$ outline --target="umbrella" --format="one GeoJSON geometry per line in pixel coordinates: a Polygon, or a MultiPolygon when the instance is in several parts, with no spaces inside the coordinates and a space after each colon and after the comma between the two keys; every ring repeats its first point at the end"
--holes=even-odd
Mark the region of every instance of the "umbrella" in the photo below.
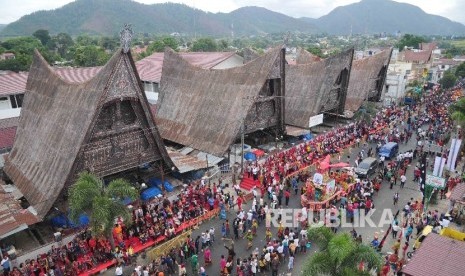
{"type": "Polygon", "coordinates": [[[328,167],[335,168],[340,168],[349,167],[350,165],[350,164],[342,162],[338,162],[340,163],[332,164],[328,167]]]}
{"type": "Polygon", "coordinates": [[[256,161],[256,159],[257,159],[255,154],[252,152],[248,152],[244,154],[244,158],[249,161],[256,161]]]}

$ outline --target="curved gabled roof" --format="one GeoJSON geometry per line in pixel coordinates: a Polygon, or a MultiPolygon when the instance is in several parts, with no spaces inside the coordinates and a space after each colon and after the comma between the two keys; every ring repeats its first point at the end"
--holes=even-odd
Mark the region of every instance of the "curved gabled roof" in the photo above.
{"type": "MultiPolygon", "coordinates": [[[[100,107],[105,99],[108,87],[114,76],[117,67],[124,63],[129,62],[136,77],[135,66],[130,55],[119,51],[92,77],[80,83],[74,83],[63,78],[49,66],[39,52],[35,51],[26,87],[26,92],[14,144],[5,166],[4,170],[29,202],[36,210],[40,218],[44,217],[57,199],[71,173],[76,159],[81,148],[89,135],[91,126],[95,118],[100,113],[100,107]]],[[[164,148],[158,144],[160,150],[168,164],[172,164],[164,148]]],[[[142,104],[146,112],[150,116],[149,107],[142,104]]],[[[140,94],[145,97],[138,79],[140,94]]],[[[152,132],[157,141],[156,127],[152,132]]],[[[153,125],[151,116],[148,121],[153,125]]]]}
{"type": "MultiPolygon", "coordinates": [[[[353,55],[353,48],[341,53],[319,61],[312,61],[306,64],[288,65],[286,68],[286,93],[285,110],[286,114],[285,118],[286,124],[306,128],[308,127],[310,117],[318,114],[322,111],[328,111],[322,109],[325,102],[325,97],[329,97],[330,92],[333,88],[343,70],[347,69],[349,74],[350,71],[353,55]]],[[[344,93],[347,87],[342,87],[344,93]]]]}
{"type": "Polygon", "coordinates": [[[160,93],[157,106],[156,122],[160,130],[161,136],[165,139],[216,155],[223,155],[239,134],[241,122],[246,116],[273,68],[274,63],[280,56],[281,47],[278,47],[242,66],[226,69],[204,69],[192,65],[178,54],[171,50],[165,51],[161,82],[160,93]]]}
{"type": "Polygon", "coordinates": [[[378,89],[382,89],[386,76],[388,66],[391,58],[392,48],[389,48],[379,53],[369,57],[354,61],[352,67],[346,99],[345,109],[354,112],[358,110],[364,101],[382,92],[378,89]],[[377,86],[377,81],[381,81],[381,85],[377,86]],[[383,74],[383,68],[385,69],[383,74]]]}

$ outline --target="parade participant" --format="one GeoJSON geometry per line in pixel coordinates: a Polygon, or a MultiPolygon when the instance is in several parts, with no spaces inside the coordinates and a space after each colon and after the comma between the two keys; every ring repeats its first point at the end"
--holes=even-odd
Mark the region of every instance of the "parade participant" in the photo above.
{"type": "Polygon", "coordinates": [[[252,247],[253,243],[253,240],[254,236],[251,230],[248,230],[247,234],[243,238],[248,240],[247,245],[246,251],[247,250],[248,250],[252,247]]]}

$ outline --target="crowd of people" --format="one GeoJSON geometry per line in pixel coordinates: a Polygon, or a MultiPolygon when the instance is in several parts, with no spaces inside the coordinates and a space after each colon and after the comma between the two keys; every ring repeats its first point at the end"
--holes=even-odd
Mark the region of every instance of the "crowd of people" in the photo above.
{"type": "MultiPolygon", "coordinates": [[[[270,228],[271,216],[281,216],[280,211],[292,195],[305,192],[302,185],[311,175],[301,169],[309,166],[330,153],[342,161],[341,151],[353,145],[360,147],[358,162],[367,156],[372,156],[381,145],[390,141],[406,143],[414,136],[417,140],[417,148],[401,153],[388,163],[381,160],[382,168],[373,179],[356,180],[355,188],[349,193],[342,195],[338,205],[339,211],[345,211],[349,219],[353,219],[361,209],[368,213],[374,205],[373,197],[385,180],[392,187],[399,183],[401,190],[406,181],[407,166],[414,163],[424,150],[425,140],[441,146],[445,144],[452,124],[447,113],[451,95],[432,93],[424,98],[423,106],[389,107],[380,111],[370,122],[351,123],[320,135],[311,140],[288,149],[268,156],[264,162],[252,162],[247,164],[244,177],[249,177],[255,180],[261,195],[254,189],[251,209],[247,211],[242,208],[245,200],[240,189],[236,187],[236,195],[225,192],[223,182],[208,184],[203,181],[196,181],[186,186],[175,200],[162,199],[155,202],[143,203],[133,208],[133,222],[127,225],[120,218],[116,221],[112,233],[116,245],[113,250],[108,239],[94,237],[86,229],[72,241],[61,246],[54,247],[47,253],[10,269],[5,275],[77,275],[102,263],[116,259],[118,272],[122,266],[133,263],[134,247],[163,237],[169,239],[176,236],[181,225],[216,208],[228,210],[237,205],[237,216],[231,221],[226,218],[219,228],[229,254],[219,257],[221,275],[256,275],[260,271],[269,271],[276,276],[282,263],[287,262],[287,271],[292,271],[295,256],[306,252],[311,245],[306,236],[307,221],[297,230],[279,226],[275,238],[270,228]],[[236,257],[234,242],[241,239],[248,240],[246,251],[251,249],[261,223],[265,223],[265,242],[262,249],[256,248],[247,256],[236,257]],[[371,148],[370,143],[376,144],[375,149],[371,148]]],[[[135,275],[157,275],[161,272],[171,275],[177,270],[180,275],[188,275],[185,264],[190,260],[192,268],[205,275],[205,266],[213,261],[210,248],[215,241],[215,228],[205,231],[196,237],[188,236],[181,246],[174,248],[165,256],[142,267],[137,265],[135,275]],[[204,265],[199,265],[199,255],[203,253],[204,265]]],[[[439,214],[422,213],[422,203],[412,199],[404,208],[405,220],[393,222],[393,228],[400,244],[405,237],[407,246],[413,228],[420,229],[426,224],[437,226],[441,219],[439,214]]],[[[405,249],[401,256],[395,251],[398,257],[393,266],[395,256],[389,256],[386,262],[391,270],[398,270],[398,264],[405,261],[405,249]]],[[[417,162],[412,179],[419,180],[419,166],[417,162]]],[[[397,203],[399,196],[397,191],[393,196],[393,204],[397,203]]],[[[331,204],[335,209],[336,201],[331,204]]]]}

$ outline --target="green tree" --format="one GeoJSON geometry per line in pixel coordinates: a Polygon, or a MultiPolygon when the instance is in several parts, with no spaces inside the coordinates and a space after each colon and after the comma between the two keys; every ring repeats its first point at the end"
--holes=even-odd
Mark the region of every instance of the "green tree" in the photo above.
{"type": "Polygon", "coordinates": [[[70,49],[74,44],[74,42],[70,35],[66,33],[59,33],[59,34],[53,37],[52,39],[54,40],[56,49],[61,58],[66,59],[70,58],[69,53],[70,49]]]}
{"type": "Polygon", "coordinates": [[[157,40],[153,42],[147,47],[147,53],[150,54],[154,53],[155,52],[164,52],[165,45],[162,40],[157,40]]]}
{"type": "Polygon", "coordinates": [[[98,40],[87,35],[81,35],[76,38],[75,43],[82,46],[91,45],[97,46],[98,44],[98,40]]]}
{"type": "Polygon", "coordinates": [[[457,77],[461,77],[461,78],[465,77],[465,62],[462,62],[455,70],[455,76],[457,77]]]}
{"type": "Polygon", "coordinates": [[[218,46],[216,42],[211,38],[201,38],[193,42],[191,49],[192,51],[197,52],[214,52],[218,50],[218,46]]]}
{"type": "Polygon", "coordinates": [[[465,126],[465,98],[461,98],[461,99],[451,105],[450,104],[449,111],[451,117],[457,125],[465,126]]]}
{"type": "Polygon", "coordinates": [[[119,41],[115,38],[107,37],[101,37],[99,40],[99,41],[98,45],[104,49],[113,52],[118,46],[119,41]]]}
{"type": "Polygon", "coordinates": [[[11,52],[15,54],[15,60],[8,60],[0,61],[0,67],[2,70],[23,71],[28,71],[32,62],[32,56],[34,49],[38,49],[43,56],[49,63],[53,63],[56,57],[46,49],[37,38],[33,37],[20,37],[7,40],[0,44],[6,51],[11,52]]]}
{"type": "Polygon", "coordinates": [[[109,59],[110,55],[106,53],[104,49],[100,47],[92,45],[87,45],[85,46],[79,46],[75,48],[74,53],[74,61],[75,65],[83,67],[91,67],[104,65],[109,59]]]}
{"type": "Polygon", "coordinates": [[[162,41],[165,46],[165,47],[169,47],[174,50],[176,51],[179,46],[178,42],[174,37],[170,36],[167,36],[162,38],[162,41]]]}
{"type": "Polygon", "coordinates": [[[457,79],[455,75],[449,71],[446,71],[443,76],[439,81],[439,83],[443,89],[448,89],[454,86],[457,79]]]}
{"type": "Polygon", "coordinates": [[[309,239],[314,241],[318,245],[321,250],[310,257],[304,265],[302,275],[312,275],[316,276],[321,275],[341,276],[358,275],[371,275],[370,272],[372,269],[379,270],[382,264],[382,258],[374,249],[367,245],[356,243],[347,233],[335,234],[328,228],[323,226],[315,228],[309,228],[308,233],[309,239]],[[359,271],[358,266],[362,261],[365,265],[366,271],[359,271]]]}
{"type": "Polygon", "coordinates": [[[48,30],[40,29],[33,33],[33,37],[35,37],[40,40],[41,44],[44,46],[46,46],[49,42],[51,39],[51,37],[48,30]]]}
{"type": "Polygon", "coordinates": [[[411,47],[418,48],[420,43],[428,41],[423,37],[410,34],[405,34],[396,45],[399,49],[401,51],[406,47],[411,47]]]}
{"type": "Polygon", "coordinates": [[[314,46],[309,46],[306,50],[312,54],[322,58],[326,57],[325,56],[322,51],[321,48],[314,46]]]}
{"type": "Polygon", "coordinates": [[[134,201],[138,196],[136,189],[129,184],[125,179],[118,179],[112,180],[107,186],[93,174],[86,172],[82,172],[79,176],[76,182],[69,190],[69,199],[70,217],[72,221],[76,222],[81,214],[87,214],[90,219],[90,228],[93,233],[98,236],[106,236],[113,244],[112,231],[112,227],[116,217],[122,217],[126,225],[130,225],[132,220],[131,214],[127,207],[122,203],[124,199],[129,198],[134,201]]]}

